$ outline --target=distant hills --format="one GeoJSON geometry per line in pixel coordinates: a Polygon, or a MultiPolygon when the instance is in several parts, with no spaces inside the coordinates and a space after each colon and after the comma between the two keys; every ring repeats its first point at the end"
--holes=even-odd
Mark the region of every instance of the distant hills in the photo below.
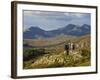
{"type": "Polygon", "coordinates": [[[85,35],[90,34],[90,28],[91,30],[90,25],[85,24],[81,26],[79,26],[72,24],[68,24],[68,25],[62,28],[56,29],[57,30],[46,31],[38,27],[33,26],[31,27],[27,30],[23,32],[23,38],[26,39],[31,39],[44,38],[50,38],[55,37],[60,35],[64,35],[77,36],[81,36],[85,35]]]}

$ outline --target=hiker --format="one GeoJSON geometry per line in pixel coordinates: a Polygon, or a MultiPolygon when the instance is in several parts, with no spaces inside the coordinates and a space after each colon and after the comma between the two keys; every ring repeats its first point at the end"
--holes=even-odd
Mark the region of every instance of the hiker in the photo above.
{"type": "Polygon", "coordinates": [[[71,49],[75,50],[75,44],[73,44],[73,48],[71,49]]]}
{"type": "Polygon", "coordinates": [[[72,43],[70,43],[70,53],[72,53],[75,48],[75,45],[72,43]]]}
{"type": "Polygon", "coordinates": [[[65,47],[65,51],[67,54],[68,56],[69,54],[69,48],[70,50],[69,44],[66,44],[65,47]]]}

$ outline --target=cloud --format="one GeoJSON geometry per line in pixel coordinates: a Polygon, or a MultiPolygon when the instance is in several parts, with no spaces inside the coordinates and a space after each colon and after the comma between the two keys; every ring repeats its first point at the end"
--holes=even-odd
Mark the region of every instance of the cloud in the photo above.
{"type": "Polygon", "coordinates": [[[81,25],[85,24],[89,24],[90,26],[91,17],[90,13],[83,13],[69,12],[61,12],[47,11],[34,11],[36,10],[32,11],[26,11],[25,9],[24,14],[24,25],[25,29],[24,30],[32,26],[37,26],[45,30],[51,30],[59,28],[64,27],[69,24],[81,25]]]}
{"type": "Polygon", "coordinates": [[[24,16],[31,16],[32,15],[32,11],[24,11],[24,16]]]}
{"type": "Polygon", "coordinates": [[[70,13],[67,12],[63,14],[66,16],[70,16],[70,13]]]}
{"type": "Polygon", "coordinates": [[[24,12],[24,16],[33,16],[33,14],[38,14],[36,15],[43,13],[40,11],[34,11],[28,10],[30,11],[26,10],[24,12]]]}
{"type": "Polygon", "coordinates": [[[85,16],[85,14],[83,13],[78,13],[72,12],[74,13],[70,12],[66,12],[65,14],[64,12],[64,15],[70,17],[74,17],[81,18],[85,16]]]}
{"type": "Polygon", "coordinates": [[[76,17],[77,18],[81,18],[85,16],[87,14],[82,13],[70,12],[66,12],[62,13],[58,12],[60,13],[54,12],[42,11],[36,10],[38,11],[25,10],[24,11],[24,16],[35,16],[33,15],[37,16],[41,16],[48,17],[50,18],[51,15],[51,18],[53,17],[57,18],[55,17],[68,17],[72,18],[76,17]]]}
{"type": "Polygon", "coordinates": [[[85,16],[85,14],[81,13],[75,13],[74,15],[78,17],[79,18],[81,18],[85,16]]]}

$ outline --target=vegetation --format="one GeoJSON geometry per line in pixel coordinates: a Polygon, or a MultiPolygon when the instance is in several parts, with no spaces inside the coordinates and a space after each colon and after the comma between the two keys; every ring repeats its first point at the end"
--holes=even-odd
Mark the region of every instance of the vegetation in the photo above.
{"type": "MultiPolygon", "coordinates": [[[[84,37],[77,39],[72,40],[71,38],[71,40],[78,44],[85,43],[85,46],[82,48],[79,47],[79,48],[72,52],[71,51],[69,55],[66,54],[68,53],[64,53],[64,45],[67,43],[58,46],[43,48],[23,48],[23,69],[27,69],[42,68],[49,68],[64,67],[76,67],[80,66],[78,67],[83,66],[81,67],[86,66],[90,66],[91,64],[91,59],[90,44],[90,37],[88,36],[85,37],[84,35],[84,37]]],[[[50,40],[50,43],[49,43],[48,39],[47,42],[48,40],[48,44],[51,44],[51,42],[54,43],[56,43],[55,39],[54,42],[50,40]]],[[[60,41],[61,42],[59,38],[59,41],[57,39],[57,43],[60,41]]],[[[40,46],[44,44],[42,43],[41,43],[40,46]]],[[[34,43],[34,39],[33,42],[31,43],[34,43]]],[[[36,43],[35,44],[36,46],[36,43]]]]}
{"type": "MultiPolygon", "coordinates": [[[[49,49],[45,49],[45,51],[41,51],[41,50],[40,48],[41,54],[40,56],[40,54],[38,55],[37,56],[32,54],[32,51],[34,54],[35,50],[37,51],[37,49],[26,49],[28,50],[25,50],[24,56],[28,56],[24,58],[27,58],[25,59],[24,60],[24,64],[23,62],[24,66],[23,68],[25,69],[38,68],[45,68],[60,67],[68,67],[83,66],[89,66],[90,64],[90,52],[88,50],[84,49],[80,50],[77,54],[72,54],[68,55],[65,53],[61,52],[61,53],[50,53],[50,49],[48,52],[47,50],[49,49]]],[[[51,49],[51,52],[53,52],[54,52],[54,48],[53,51],[51,49]]],[[[39,52],[39,49],[38,50],[39,52]]]]}

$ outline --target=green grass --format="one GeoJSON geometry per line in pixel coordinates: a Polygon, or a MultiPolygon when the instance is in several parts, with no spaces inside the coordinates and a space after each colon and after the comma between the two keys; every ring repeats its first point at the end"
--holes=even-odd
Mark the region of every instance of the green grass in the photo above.
{"type": "MultiPolygon", "coordinates": [[[[62,52],[58,50],[58,52],[56,49],[45,49],[45,54],[33,57],[35,56],[33,56],[28,60],[24,60],[23,65],[24,65],[23,68],[26,69],[42,68],[49,68],[64,67],[71,67],[86,66],[90,66],[91,65],[90,62],[90,51],[86,49],[82,49],[76,54],[67,55],[65,52],[64,54],[62,50],[62,52]],[[57,53],[55,52],[57,51],[57,53]]],[[[28,55],[27,56],[31,53],[32,53],[32,51],[36,50],[34,49],[28,49],[24,50],[24,55],[28,55]]]]}

